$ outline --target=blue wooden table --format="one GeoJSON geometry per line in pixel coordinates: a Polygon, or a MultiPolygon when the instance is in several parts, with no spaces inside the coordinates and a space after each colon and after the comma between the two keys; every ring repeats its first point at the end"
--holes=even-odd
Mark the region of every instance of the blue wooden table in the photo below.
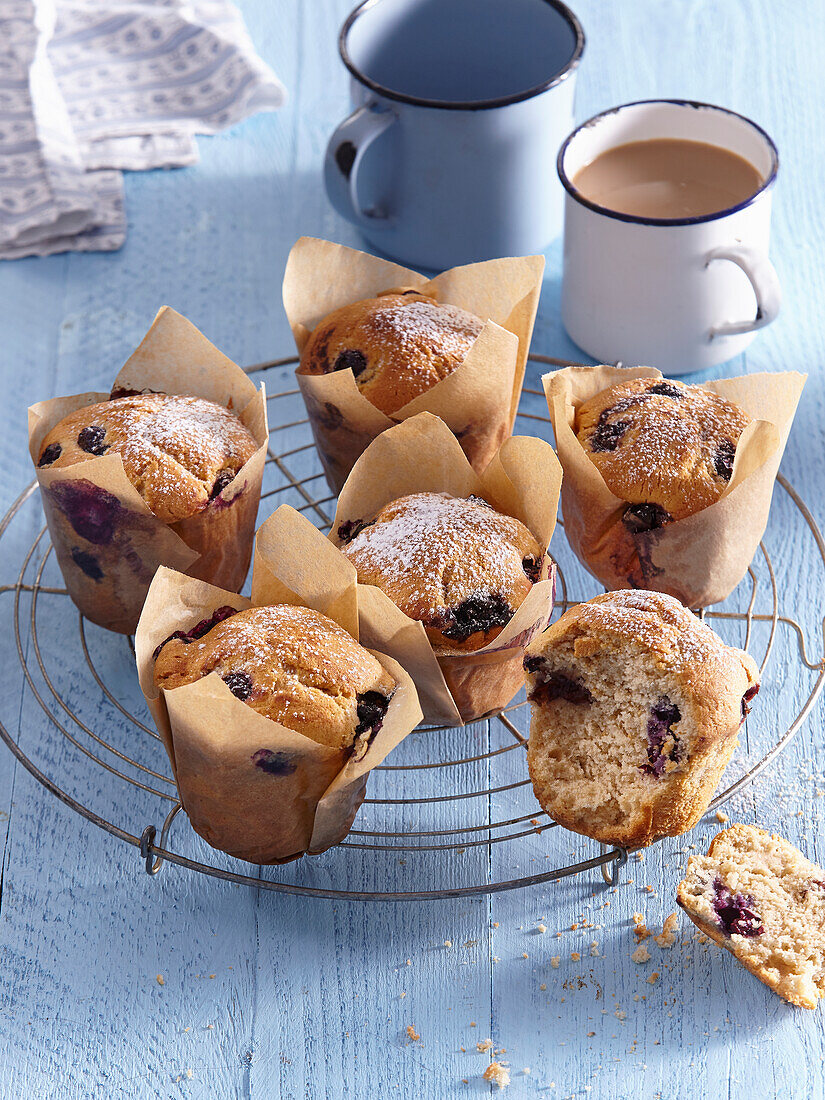
{"type": "MultiPolygon", "coordinates": [[[[718,825],[712,816],[687,837],[663,843],[629,864],[619,888],[603,888],[597,873],[493,897],[399,904],[320,901],[235,886],[169,866],[155,880],[145,875],[136,851],[101,832],[51,797],[4,750],[0,755],[0,835],[4,845],[0,923],[0,1098],[134,1097],[445,1098],[488,1095],[486,1038],[513,1074],[506,1096],[755,1100],[823,1097],[823,1013],[791,1009],[717,949],[698,942],[685,917],[670,951],[651,943],[651,963],[632,963],[634,911],[655,931],[674,908],[673,892],[692,845],[703,848],[718,825]]],[[[347,108],[347,83],[336,54],[336,33],[350,0],[246,0],[243,6],[254,40],[291,92],[287,107],[202,143],[197,167],[127,177],[128,241],[120,253],[17,261],[0,266],[4,394],[0,513],[31,479],[25,432],[25,406],[53,395],[105,388],[164,302],[184,313],[237,362],[248,365],[292,352],[279,286],[288,249],[301,233],[359,244],[324,200],[319,169],[326,138],[347,108]]],[[[820,0],[623,0],[575,0],[588,40],[577,93],[580,119],[617,102],[654,96],[702,98],[745,112],[773,133],[782,161],[774,215],[773,256],[786,293],[782,316],[728,372],[803,369],[811,374],[782,468],[824,526],[825,268],[825,68],[825,25],[820,0]]],[[[734,801],[730,816],[779,830],[819,862],[825,858],[822,708],[818,708],[774,768],[734,801]]],[[[142,828],[142,806],[124,806],[121,786],[69,756],[22,682],[15,640],[5,629],[0,637],[4,718],[21,745],[94,801],[142,828]]],[[[773,518],[771,550],[783,597],[799,618],[816,655],[824,596],[813,544],[781,501],[773,518]]],[[[782,630],[756,715],[765,742],[788,721],[804,682],[792,631],[782,630]]],[[[552,356],[577,356],[559,323],[560,245],[550,248],[533,350],[552,356]]],[[[35,504],[3,541],[1,584],[9,583],[42,520],[35,504]]],[[[539,841],[507,858],[493,850],[486,872],[501,877],[529,874],[545,851],[539,841]]],[[[60,610],[43,625],[52,654],[78,645],[76,619],[60,610]]],[[[94,636],[111,674],[128,677],[128,654],[94,636]]],[[[483,847],[456,864],[456,879],[485,872],[483,847]]],[[[97,706],[66,673],[59,689],[78,707],[97,706]]],[[[557,842],[565,858],[594,852],[568,839],[557,842]]],[[[365,867],[354,862],[349,885],[356,889],[365,867]]]]}

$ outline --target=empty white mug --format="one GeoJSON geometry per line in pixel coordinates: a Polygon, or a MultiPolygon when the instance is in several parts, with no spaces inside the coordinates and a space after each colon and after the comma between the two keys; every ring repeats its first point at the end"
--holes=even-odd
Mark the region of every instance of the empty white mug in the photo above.
{"type": "Polygon", "coordinates": [[[755,122],[724,108],[683,100],[653,100],[626,104],[596,116],[578,127],[561,146],[556,164],[565,191],[564,264],[562,290],[562,321],[572,340],[597,361],[652,365],[671,375],[712,368],[745,350],[757,330],[774,321],[781,303],[780,283],[768,256],[772,188],[778,171],[778,153],[772,140],[755,122]],[[737,205],[705,216],[675,219],[647,218],[613,211],[588,200],[575,186],[576,173],[605,151],[625,143],[663,138],[688,140],[724,147],[753,164],[763,181],[753,195],[737,205]]]}

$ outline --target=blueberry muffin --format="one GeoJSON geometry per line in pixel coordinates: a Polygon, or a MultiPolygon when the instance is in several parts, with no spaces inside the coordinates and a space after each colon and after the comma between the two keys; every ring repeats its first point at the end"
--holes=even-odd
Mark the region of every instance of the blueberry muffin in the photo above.
{"type": "Polygon", "coordinates": [[[746,968],[782,998],[795,1005],[813,1009],[825,995],[825,870],[806,859],[801,852],[781,837],[748,825],[736,824],[718,834],[711,843],[707,856],[690,856],[684,881],[677,886],[676,900],[703,933],[731,952],[746,968]]]}
{"type": "Polygon", "coordinates": [[[380,587],[407,616],[422,623],[436,654],[469,653],[489,644],[502,631],[541,574],[544,552],[530,531],[517,519],[497,512],[479,497],[457,498],[445,493],[415,493],[390,502],[374,516],[346,522],[336,532],[343,552],[356,567],[359,583],[380,587]]]}
{"type": "Polygon", "coordinates": [[[249,568],[260,492],[260,466],[248,465],[260,446],[240,418],[223,406],[201,398],[143,392],[81,407],[60,420],[42,439],[36,458],[45,511],[57,557],[72,599],[86,617],[102,626],[124,633],[134,632],[149,584],[159,564],[173,565],[232,592],[240,590],[249,568]],[[97,482],[102,478],[83,472],[92,461],[119,454],[126,478],[148,507],[151,517],[97,482]],[[231,484],[246,466],[248,475],[231,484]]]}
{"type": "Polygon", "coordinates": [[[58,470],[106,454],[120,454],[126,475],[156,517],[170,525],[203,511],[223,491],[258,448],[253,436],[237,416],[223,406],[200,398],[153,393],[122,397],[80,408],[60,421],[43,439],[37,465],[58,470]]]}
{"type": "Polygon", "coordinates": [[[673,597],[659,593],[624,590],[608,593],[573,607],[527,647],[524,660],[531,713],[528,765],[536,797],[551,818],[567,828],[606,843],[627,847],[646,845],[663,836],[676,836],[692,828],[704,813],[737,742],[738,731],[760,686],[757,666],[746,653],[730,647],[673,597]]]}
{"type": "Polygon", "coordinates": [[[299,374],[318,375],[350,369],[361,394],[379,410],[389,416],[431,388],[461,365],[483,327],[483,320],[468,311],[435,300],[414,290],[387,291],[377,297],[356,302],[333,311],[316,326],[302,351],[299,374]]]}
{"type": "Polygon", "coordinates": [[[708,389],[663,379],[637,378],[606,389],[578,407],[574,428],[578,439],[612,494],[626,502],[617,520],[605,534],[599,545],[599,559],[587,562],[609,588],[614,576],[621,586],[668,589],[668,580],[660,581],[649,557],[645,535],[702,510],[719,500],[730,482],[738,439],[750,419],[741,409],[708,389]],[[609,577],[600,566],[604,559],[610,560],[609,577]]]}
{"type": "MultiPolygon", "coordinates": [[[[187,632],[176,631],[155,650],[154,682],[157,688],[168,690],[189,684],[216,671],[234,696],[265,717],[347,756],[361,757],[380,728],[397,684],[376,658],[338,624],[318,612],[300,605],[257,606],[237,613],[232,607],[222,607],[187,632]]],[[[265,772],[278,775],[288,763],[264,747],[255,752],[251,764],[265,772]]]]}

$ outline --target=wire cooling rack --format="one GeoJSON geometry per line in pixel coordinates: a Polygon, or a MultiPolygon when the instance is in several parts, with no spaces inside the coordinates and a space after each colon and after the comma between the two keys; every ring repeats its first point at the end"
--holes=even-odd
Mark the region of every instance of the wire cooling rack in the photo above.
{"type": "MultiPolygon", "coordinates": [[[[418,727],[371,776],[368,795],[346,840],[329,852],[277,868],[253,868],[209,848],[177,814],[181,808],[164,750],[136,684],[132,639],[108,633],[79,617],[63,586],[43,520],[36,482],[29,484],[0,522],[0,559],[13,573],[0,587],[0,627],[14,635],[19,659],[18,688],[5,690],[0,736],[20,763],[55,797],[109,834],[136,847],[150,875],[167,862],[235,883],[281,892],[339,899],[396,900],[477,895],[548,882],[595,869],[612,885],[628,858],[625,849],[602,847],[557,827],[535,802],[526,769],[527,711],[523,694],[498,715],[462,728],[418,727]]],[[[807,608],[805,625],[792,615],[794,570],[800,554],[821,579],[809,582],[809,591],[825,592],[825,542],[814,519],[794,488],[780,475],[768,531],[746,578],[726,602],[701,612],[730,643],[749,649],[762,668],[763,690],[730,769],[740,774],[710,805],[715,810],[754,779],[798,733],[825,683],[822,608],[807,608]]],[[[327,530],[335,513],[292,373],[295,357],[249,367],[249,373],[266,375],[271,430],[260,517],[286,501],[327,530]]],[[[567,366],[567,362],[533,355],[519,410],[517,430],[548,437],[549,422],[538,376],[541,367],[567,366]]],[[[559,598],[554,616],[594,593],[595,583],[580,567],[558,532],[550,549],[559,567],[559,598]]]]}

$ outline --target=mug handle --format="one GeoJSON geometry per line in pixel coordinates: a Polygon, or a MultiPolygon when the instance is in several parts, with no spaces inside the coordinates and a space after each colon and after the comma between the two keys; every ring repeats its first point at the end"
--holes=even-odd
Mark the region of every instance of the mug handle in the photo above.
{"type": "Polygon", "coordinates": [[[762,328],[774,321],[780,310],[782,296],[778,275],[767,255],[762,251],[743,244],[715,248],[706,257],[705,267],[715,260],[728,260],[738,265],[748,278],[756,296],[757,307],[755,319],[747,321],[722,323],[710,329],[709,340],[717,337],[745,334],[762,328]]]}
{"type": "Polygon", "coordinates": [[[388,214],[382,209],[363,209],[358,197],[357,182],[358,170],[365,154],[374,141],[397,120],[396,114],[390,109],[378,107],[375,103],[368,103],[356,109],[337,127],[327,145],[324,167],[325,186],[329,200],[338,213],[356,226],[375,228],[388,221],[388,214]]]}

